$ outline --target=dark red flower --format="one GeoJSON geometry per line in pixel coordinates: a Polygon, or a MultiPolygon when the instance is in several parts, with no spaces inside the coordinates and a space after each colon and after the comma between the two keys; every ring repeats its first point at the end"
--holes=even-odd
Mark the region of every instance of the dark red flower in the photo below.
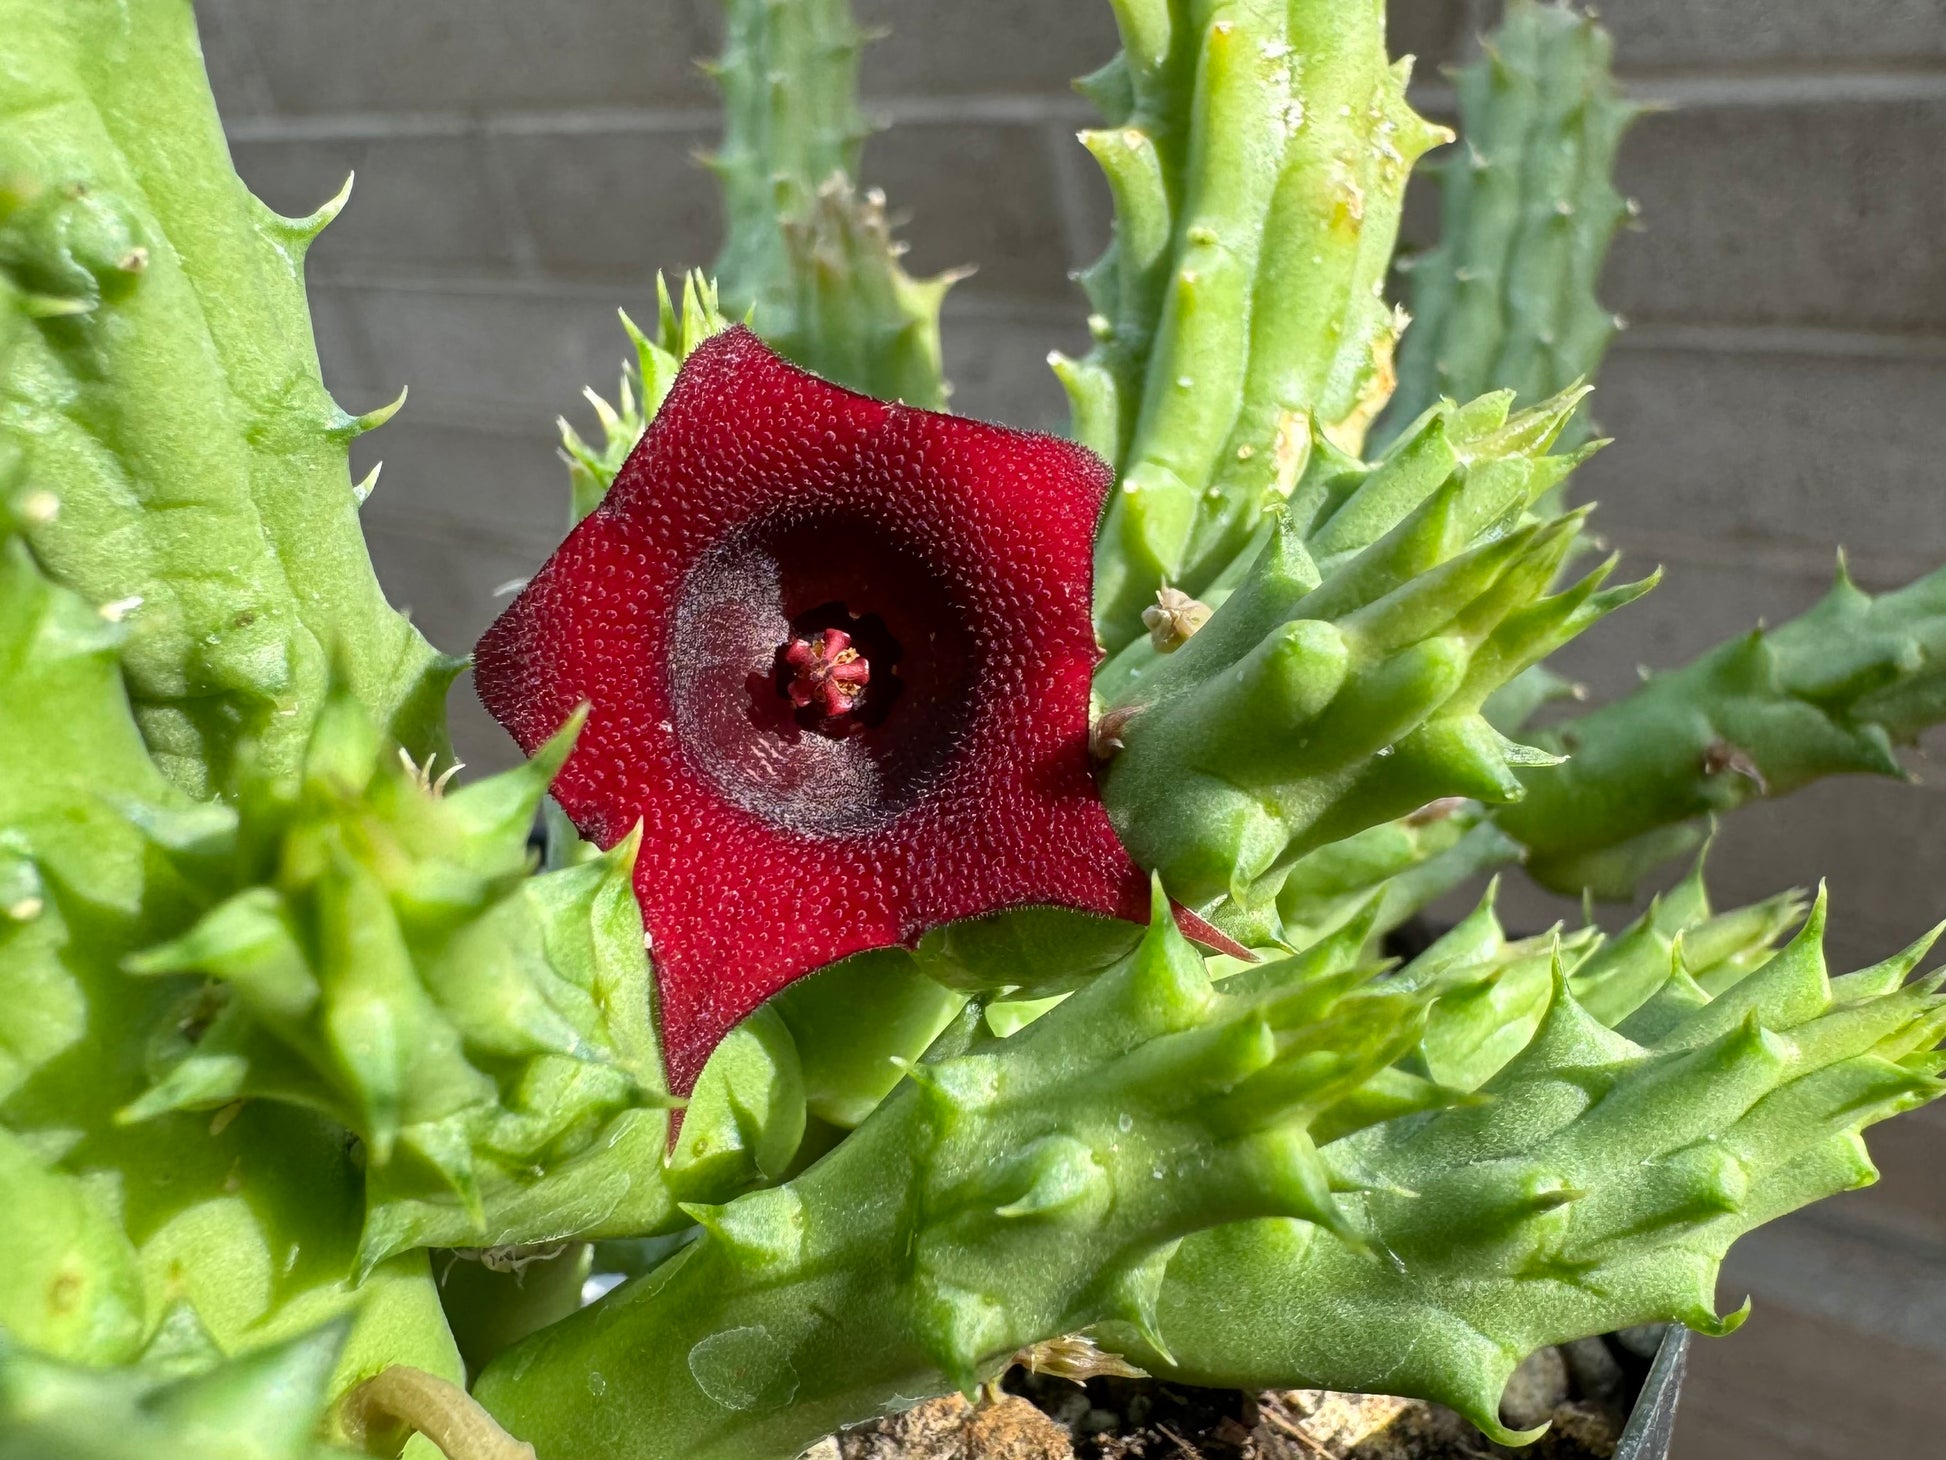
{"type": "Polygon", "coordinates": [[[1048,904],[1143,920],[1148,883],[1117,840],[1096,793],[1088,753],[1089,685],[1098,654],[1090,619],[1092,536],[1111,476],[1100,460],[1071,443],[858,396],[793,367],[739,327],[697,349],[600,508],[583,521],[478,645],[476,679],[484,704],[530,753],[588,701],[591,717],[553,792],[584,835],[605,848],[644,822],[635,884],[654,954],[666,1064],[674,1089],[687,1092],[720,1038],[786,983],[852,953],[911,940],[937,924],[1020,905],[1048,904]]]}

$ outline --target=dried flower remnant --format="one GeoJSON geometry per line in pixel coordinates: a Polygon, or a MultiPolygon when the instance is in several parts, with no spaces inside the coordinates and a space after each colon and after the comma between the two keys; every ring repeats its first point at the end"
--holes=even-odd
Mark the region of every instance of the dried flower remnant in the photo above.
{"type": "Polygon", "coordinates": [[[700,346],[608,494],[481,641],[477,679],[485,705],[531,751],[586,701],[591,720],[554,793],[584,834],[605,847],[645,824],[635,884],[655,953],[666,1059],[673,1086],[686,1091],[723,1034],[791,980],[855,952],[910,941],[932,925],[1016,906],[1050,905],[1143,919],[1147,882],[1115,836],[1098,799],[1089,758],[1089,681],[1099,654],[1090,622],[1092,537],[1110,475],[1088,451],[1065,442],[858,396],[789,365],[741,328],[700,346]]]}

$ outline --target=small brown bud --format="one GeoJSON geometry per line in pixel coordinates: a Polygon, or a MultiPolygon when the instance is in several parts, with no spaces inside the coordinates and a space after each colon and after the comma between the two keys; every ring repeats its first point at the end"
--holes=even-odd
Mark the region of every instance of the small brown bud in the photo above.
{"type": "Polygon", "coordinates": [[[1768,785],[1762,770],[1745,750],[1725,740],[1718,739],[1709,746],[1704,757],[1703,768],[1705,775],[1716,776],[1729,771],[1742,776],[1754,783],[1760,795],[1768,795],[1768,785]]]}
{"type": "Polygon", "coordinates": [[[1123,747],[1122,732],[1138,712],[1140,707],[1130,706],[1105,712],[1096,719],[1090,730],[1090,752],[1097,761],[1108,761],[1123,747]]]}
{"type": "Polygon", "coordinates": [[[1165,586],[1158,591],[1156,604],[1144,610],[1142,620],[1149,632],[1153,646],[1161,653],[1172,653],[1198,631],[1209,619],[1213,611],[1209,606],[1176,589],[1165,586]]]}

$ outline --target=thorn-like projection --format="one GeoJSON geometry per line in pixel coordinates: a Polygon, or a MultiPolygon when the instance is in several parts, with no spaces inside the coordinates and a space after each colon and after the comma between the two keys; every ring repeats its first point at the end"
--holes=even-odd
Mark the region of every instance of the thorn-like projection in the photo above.
{"type": "Polygon", "coordinates": [[[383,461],[375,463],[366,477],[353,486],[353,495],[356,502],[361,506],[367,501],[375,490],[383,467],[383,461]]]}
{"type": "Polygon", "coordinates": [[[342,212],[351,197],[355,180],[355,172],[349,172],[337,193],[312,213],[301,217],[284,217],[273,215],[276,229],[296,257],[300,259],[314,241],[342,212]]]}
{"type": "Polygon", "coordinates": [[[410,387],[406,385],[392,402],[355,417],[339,410],[326,432],[333,437],[347,443],[383,426],[393,418],[405,405],[410,387]]]}
{"type": "Polygon", "coordinates": [[[680,1204],[682,1211],[742,1261],[757,1270],[770,1269],[787,1273],[802,1261],[805,1241],[803,1202],[797,1193],[786,1187],[751,1194],[729,1205],[680,1204]]]}

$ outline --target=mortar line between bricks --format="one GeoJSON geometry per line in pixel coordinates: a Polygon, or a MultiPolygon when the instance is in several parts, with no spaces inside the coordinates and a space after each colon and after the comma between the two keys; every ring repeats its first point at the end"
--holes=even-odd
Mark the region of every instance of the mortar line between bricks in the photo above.
{"type": "MultiPolygon", "coordinates": [[[[1678,566],[1701,566],[1829,581],[1835,573],[1839,548],[1828,542],[1799,539],[1712,538],[1601,522],[1596,516],[1596,536],[1609,546],[1636,558],[1678,566]]],[[[1901,586],[1941,567],[1941,553],[1868,548],[1843,549],[1852,578],[1862,586],[1875,591],[1901,586]]]]}
{"type": "MultiPolygon", "coordinates": [[[[351,262],[334,268],[321,261],[313,266],[307,282],[311,288],[339,294],[374,293],[414,293],[443,296],[554,300],[575,303],[592,303],[653,314],[654,275],[630,280],[598,281],[540,277],[375,272],[351,262]]],[[[949,324],[954,318],[1045,323],[1051,307],[1066,310],[1076,329],[1081,327],[1088,305],[1078,288],[1060,298],[983,293],[964,284],[951,293],[944,313],[949,324]]]]}
{"type": "MultiPolygon", "coordinates": [[[[722,113],[714,106],[543,109],[480,114],[443,112],[349,112],[301,116],[266,114],[240,116],[226,121],[227,134],[236,142],[367,140],[460,136],[481,128],[490,134],[572,136],[614,132],[652,134],[720,129],[722,113]]],[[[1754,106],[1946,101],[1946,71],[1827,73],[1790,72],[1751,74],[1639,74],[1623,77],[1624,85],[1639,100],[1696,109],[1754,106]]],[[[1095,109],[1083,97],[1053,93],[880,96],[865,99],[866,111],[884,124],[1042,124],[1087,125],[1099,119],[1095,109]]],[[[1450,113],[1455,102],[1452,86],[1434,83],[1411,87],[1413,105],[1429,111],[1450,113]]]]}
{"type": "Polygon", "coordinates": [[[526,277],[543,277],[545,272],[538,238],[520,189],[503,151],[492,134],[483,132],[474,142],[482,153],[482,166],[493,206],[509,245],[509,253],[517,273],[526,277]]]}
{"type": "MultiPolygon", "coordinates": [[[[526,534],[484,526],[476,520],[454,513],[395,507],[386,512],[365,514],[366,530],[376,536],[404,537],[438,544],[470,547],[503,552],[540,564],[559,546],[559,538],[547,538],[540,534],[526,534]]],[[[563,507],[568,496],[565,469],[559,484],[563,507]]],[[[562,530],[564,536],[568,525],[564,519],[562,530]]]]}
{"type": "Polygon", "coordinates": [[[1844,1240],[1890,1252],[1901,1260],[1909,1260],[1946,1274],[1946,1244],[1880,1223],[1847,1216],[1842,1210],[1830,1212],[1814,1207],[1794,1216],[1798,1224],[1844,1240]]]}
{"type": "MultiPolygon", "coordinates": [[[[1626,73],[1617,78],[1631,101],[1697,111],[1754,106],[1810,106],[1834,104],[1925,102],[1946,101],[1946,71],[1870,71],[1830,73],[1797,71],[1755,73],[1626,73]]],[[[1456,109],[1455,92],[1450,84],[1430,83],[1409,88],[1409,99],[1417,109],[1448,116],[1456,109]]]]}
{"type": "Polygon", "coordinates": [[[1881,1233],[1866,1238],[1807,1213],[1799,1213],[1792,1223],[1766,1227],[1742,1237],[1725,1264],[1726,1283],[1746,1287],[1757,1301],[1776,1301],[1793,1309],[1934,1353],[1946,1353],[1946,1264],[1939,1253],[1888,1252],[1887,1247],[1902,1246],[1881,1233]]]}
{"type": "Polygon", "coordinates": [[[1649,323],[1629,325],[1616,339],[1613,349],[1704,353],[1929,362],[1946,362],[1946,336],[1897,334],[1837,330],[1810,326],[1649,323]]]}
{"type": "MultiPolygon", "coordinates": [[[[617,132],[646,134],[720,130],[723,114],[717,106],[574,108],[474,113],[430,112],[350,112],[304,116],[274,115],[241,116],[225,124],[228,135],[235,142],[316,141],[458,136],[483,127],[489,134],[570,136],[617,132]]],[[[863,105],[873,120],[890,125],[931,122],[1040,124],[1056,122],[1084,125],[1098,118],[1094,108],[1081,97],[1050,93],[867,98],[863,105]]]]}
{"type": "MultiPolygon", "coordinates": [[[[1621,351],[1663,351],[1729,355],[1791,356],[1923,363],[1946,362],[1946,336],[1879,333],[1784,325],[1680,324],[1653,322],[1632,325],[1617,337],[1614,348],[1621,351]]],[[[516,277],[477,275],[374,272],[350,263],[338,269],[321,260],[312,266],[310,286],[337,292],[414,292],[432,295],[545,299],[645,308],[652,298],[653,277],[613,281],[567,279],[548,275],[516,277]]],[[[1050,305],[1068,308],[1078,328],[1088,307],[1078,288],[1064,299],[985,293],[972,281],[950,294],[945,319],[1046,321],[1050,305]]]]}

